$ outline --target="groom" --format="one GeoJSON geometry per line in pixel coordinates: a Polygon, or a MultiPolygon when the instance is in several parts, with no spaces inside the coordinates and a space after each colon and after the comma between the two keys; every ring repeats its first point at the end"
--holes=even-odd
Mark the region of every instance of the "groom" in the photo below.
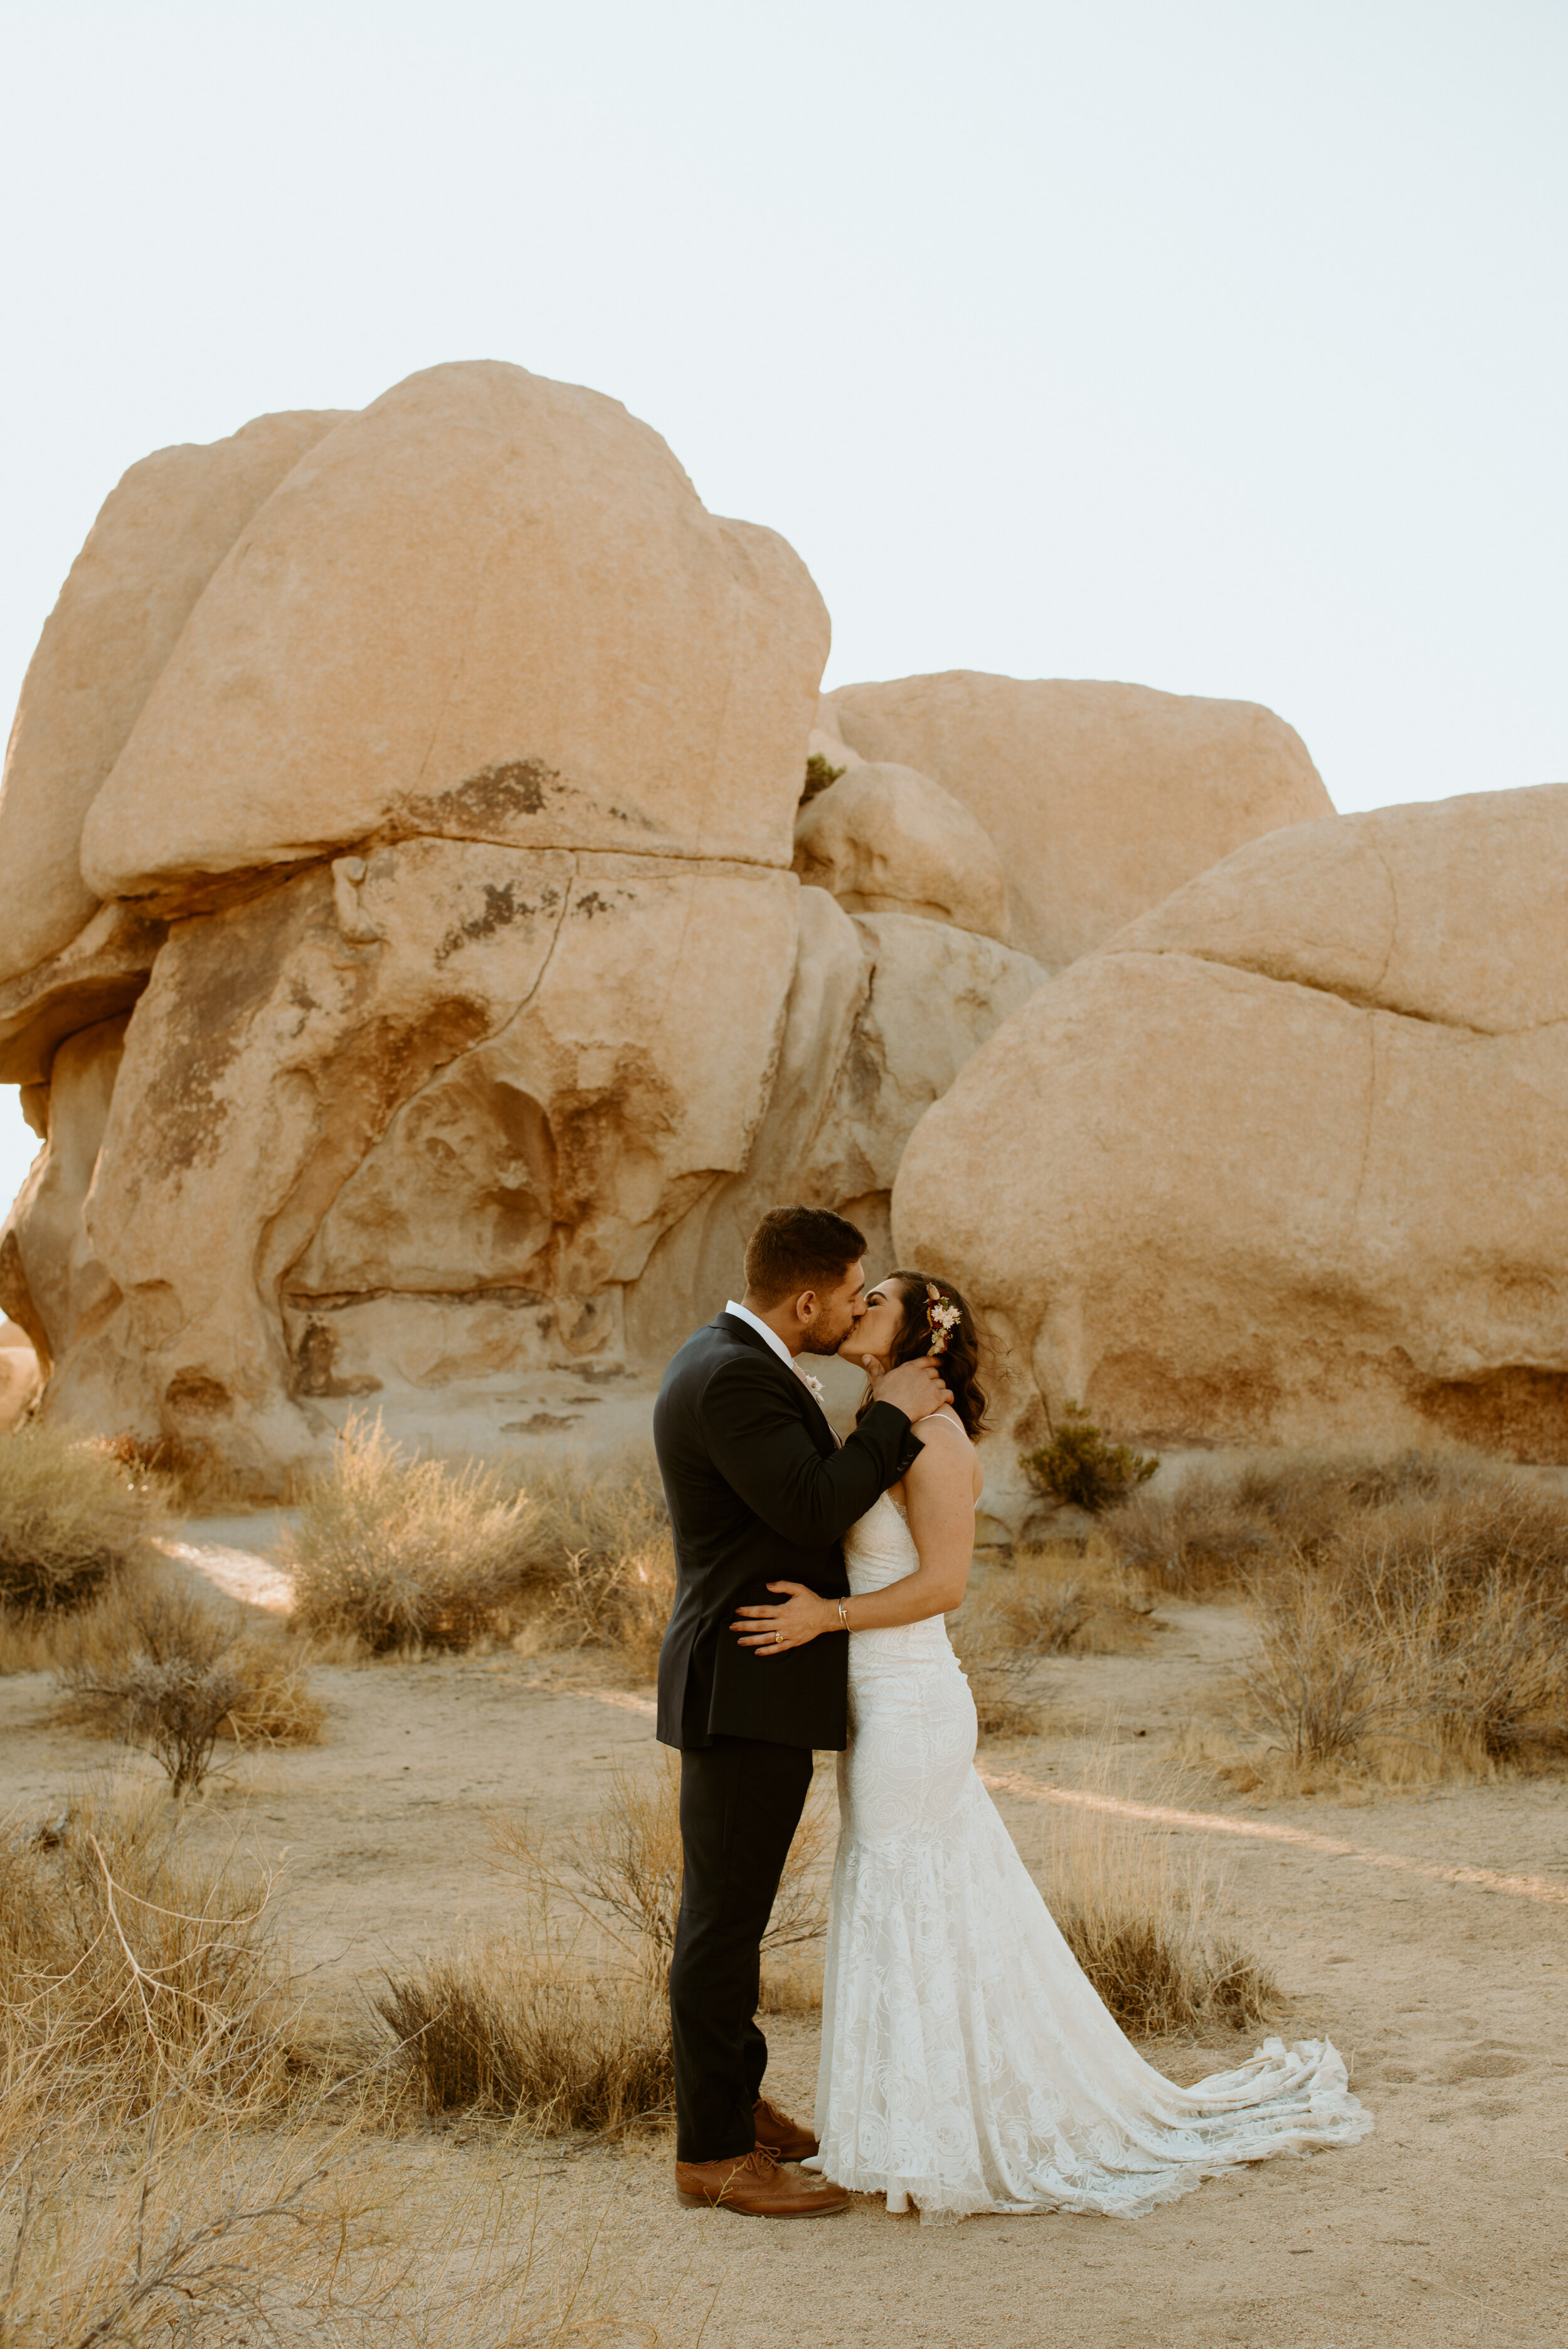
{"type": "Polygon", "coordinates": [[[766,1214],[746,1247],[746,1295],[688,1340],[668,1366],[655,1411],[655,1438],[674,1531],[677,1589],[659,1661],[657,1738],[680,1751],[684,1885],[670,1978],[677,2114],[676,2188],[682,2201],[779,2218],[823,2214],[847,2206],[842,2189],[792,2177],[779,2165],[814,2154],[817,2140],[760,2096],[768,2048],[757,2023],[760,1942],[810,1781],[813,1747],[842,1749],[847,1743],[847,1640],[831,1635],[763,1657],[739,1646],[728,1629],[737,1606],[768,1602],[770,1585],[788,1578],[829,1597],[848,1596],[841,1537],[917,1456],[911,1424],[951,1398],[931,1357],[900,1365],[874,1385],[874,1402],[841,1448],[798,1356],[835,1354],[864,1314],[863,1235],[838,1215],[795,1206],[766,1214]]]}

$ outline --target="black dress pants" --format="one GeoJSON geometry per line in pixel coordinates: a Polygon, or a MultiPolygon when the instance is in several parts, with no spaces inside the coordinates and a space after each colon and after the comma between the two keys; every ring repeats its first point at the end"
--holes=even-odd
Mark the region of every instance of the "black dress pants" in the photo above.
{"type": "Polygon", "coordinates": [[[755,2019],[759,1992],[759,1947],[812,1775],[811,1750],[750,1739],[718,1737],[709,1748],[682,1753],[680,1816],[684,1857],[683,1891],[669,1978],[677,2107],[676,2158],[698,2163],[749,2153],[755,2143],[753,2113],[767,2063],[767,2044],[755,2019]]]}

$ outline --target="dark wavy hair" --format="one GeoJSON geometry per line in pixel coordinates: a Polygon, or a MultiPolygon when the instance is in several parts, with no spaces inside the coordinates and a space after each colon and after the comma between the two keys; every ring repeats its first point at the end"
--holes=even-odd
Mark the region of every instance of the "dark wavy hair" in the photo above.
{"type": "MultiPolygon", "coordinates": [[[[989,1402],[979,1379],[979,1342],[974,1317],[965,1300],[950,1282],[916,1268],[895,1268],[875,1285],[881,1288],[898,1282],[904,1318],[893,1348],[890,1368],[930,1353],[934,1334],[928,1319],[929,1290],[934,1288],[941,1301],[957,1306],[960,1317],[949,1332],[947,1344],[938,1358],[944,1380],[954,1394],[953,1408],[972,1441],[985,1433],[985,1415],[989,1402]]],[[[870,1387],[857,1412],[857,1420],[871,1405],[870,1387]]]]}

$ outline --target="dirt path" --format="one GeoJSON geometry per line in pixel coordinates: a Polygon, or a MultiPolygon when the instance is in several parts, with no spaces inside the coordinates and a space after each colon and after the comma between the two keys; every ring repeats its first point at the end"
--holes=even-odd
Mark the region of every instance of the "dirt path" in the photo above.
{"type": "MultiPolygon", "coordinates": [[[[1173,1740],[1233,1659],[1245,1629],[1232,1609],[1188,1609],[1144,1657],[1066,1660],[1048,1672],[1054,1734],[985,1751],[981,1760],[1026,1858],[1037,1854],[1050,1806],[1083,1793],[1084,1754],[1108,1719],[1119,1724],[1130,1801],[1191,1817],[1149,1825],[1223,1858],[1233,1931],[1271,1961],[1293,1999],[1286,2035],[1329,2033],[1347,2055],[1378,2130],[1358,2149],[1243,2170],[1136,2223],[1041,2217],[925,2230],[861,2199],[843,2218],[796,2230],[678,2209],[671,2195],[667,2143],[594,2153],[565,2165],[516,2155],[519,2209],[541,2191],[546,2220],[599,2198],[603,2292],[670,2348],[777,2349],[777,2343],[938,2344],[946,2349],[1556,2349],[1568,2330],[1568,1783],[1554,1778],[1385,1798],[1352,1811],[1328,1800],[1261,1806],[1214,1794],[1172,1806],[1166,1761],[1173,1740]]],[[[589,1816],[612,1769],[656,1767],[645,1693],[607,1684],[591,1664],[508,1657],[321,1671],[328,1738],[319,1749],[239,1758],[191,1812],[191,1833],[215,1845],[238,1837],[284,1869],[279,1901],[296,1955],[327,1994],[360,2001],[387,1967],[469,1929],[506,1925],[515,1894],[487,1865],[483,1811],[528,1804],[548,1824],[589,1816]]],[[[0,1811],[53,1816],[68,1788],[104,1771],[109,1749],[51,1723],[48,1684],[36,1676],[0,1681],[0,1811]]],[[[784,2015],[769,2023],[779,2100],[809,2114],[816,2064],[816,2019],[784,2015]]],[[[1188,2080],[1247,2052],[1224,2037],[1150,2051],[1188,2080]]],[[[446,2159],[480,2158],[449,2141],[446,2159]]]]}

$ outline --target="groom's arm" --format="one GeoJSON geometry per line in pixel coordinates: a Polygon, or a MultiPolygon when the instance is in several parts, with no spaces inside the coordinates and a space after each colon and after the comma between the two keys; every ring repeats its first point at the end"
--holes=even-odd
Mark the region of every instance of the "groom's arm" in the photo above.
{"type": "Polygon", "coordinates": [[[891,1402],[875,1402],[843,1444],[826,1459],[820,1454],[792,1398],[780,1392],[778,1380],[763,1364],[737,1360],[720,1366],[706,1387],[701,1406],[702,1431],[713,1464],[754,1513],[782,1538],[807,1547],[834,1544],[919,1454],[908,1415],[891,1402]]]}

